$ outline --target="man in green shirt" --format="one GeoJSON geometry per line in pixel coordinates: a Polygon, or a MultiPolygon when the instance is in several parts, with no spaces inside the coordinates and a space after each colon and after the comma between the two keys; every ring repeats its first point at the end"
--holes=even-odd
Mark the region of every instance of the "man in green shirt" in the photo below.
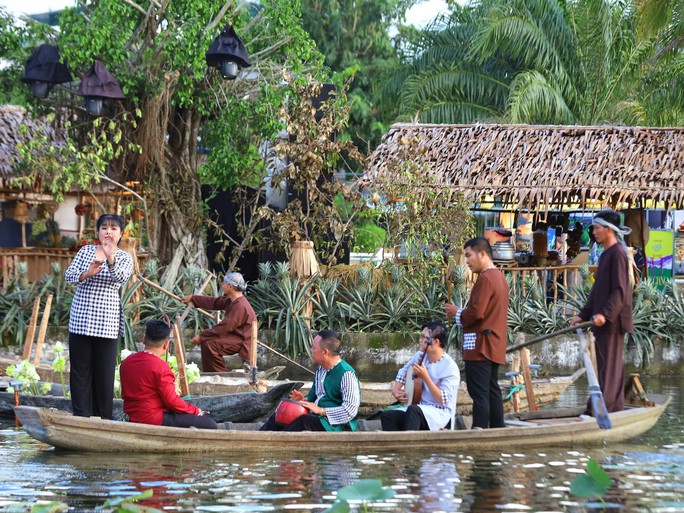
{"type": "Polygon", "coordinates": [[[271,416],[262,427],[262,431],[329,431],[356,430],[356,420],[361,398],[359,381],[353,368],[340,357],[341,342],[339,334],[332,330],[324,330],[319,332],[313,341],[311,351],[313,361],[318,365],[311,389],[306,397],[299,391],[293,391],[290,398],[299,402],[308,409],[310,413],[302,415],[287,426],[279,426],[275,421],[275,415],[271,416]]]}

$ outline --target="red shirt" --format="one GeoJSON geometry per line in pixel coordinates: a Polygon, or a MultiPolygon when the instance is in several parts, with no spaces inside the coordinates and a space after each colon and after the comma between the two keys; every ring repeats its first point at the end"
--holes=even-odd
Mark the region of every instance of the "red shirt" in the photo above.
{"type": "Polygon", "coordinates": [[[175,377],[168,364],[160,358],[153,354],[141,351],[128,356],[120,365],[120,377],[124,412],[128,414],[131,422],[157,425],[161,425],[164,412],[199,414],[200,410],[197,406],[185,402],[176,392],[174,381],[175,377]]]}

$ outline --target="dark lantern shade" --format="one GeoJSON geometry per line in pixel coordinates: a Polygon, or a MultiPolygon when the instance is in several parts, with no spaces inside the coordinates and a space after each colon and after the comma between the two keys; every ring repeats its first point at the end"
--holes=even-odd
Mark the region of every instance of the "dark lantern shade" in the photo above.
{"type": "Polygon", "coordinates": [[[95,60],[93,65],[84,75],[76,93],[78,95],[86,97],[95,97],[113,99],[125,99],[126,97],[122,92],[118,81],[106,68],[104,64],[99,60],[95,60]]]}
{"type": "Polygon", "coordinates": [[[31,84],[34,96],[42,98],[46,98],[50,90],[56,83],[62,83],[71,82],[73,79],[66,66],[60,62],[60,58],[58,49],[48,44],[42,44],[35,50],[27,60],[26,67],[26,71],[21,81],[25,83],[31,84]]]}
{"type": "Polygon", "coordinates": [[[222,31],[214,40],[205,54],[207,65],[218,68],[221,72],[224,78],[235,78],[237,71],[237,67],[243,68],[252,66],[243,43],[237,35],[232,25],[227,25],[222,31]]]}

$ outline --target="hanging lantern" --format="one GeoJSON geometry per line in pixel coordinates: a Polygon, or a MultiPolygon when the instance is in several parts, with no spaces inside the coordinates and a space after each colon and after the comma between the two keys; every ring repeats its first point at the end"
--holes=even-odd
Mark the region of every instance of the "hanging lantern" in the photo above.
{"type": "Polygon", "coordinates": [[[118,80],[111,74],[100,60],[95,60],[93,65],[83,77],[76,94],[84,97],[86,110],[92,115],[99,116],[103,113],[104,100],[110,99],[121,100],[126,99],[120,87],[118,80]]]}
{"type": "Polygon", "coordinates": [[[236,78],[240,68],[245,68],[251,66],[245,47],[241,40],[237,35],[232,25],[227,25],[220,34],[214,40],[205,54],[206,60],[208,66],[218,68],[223,78],[231,80],[236,78]]]}
{"type": "Polygon", "coordinates": [[[83,216],[87,214],[89,210],[89,205],[85,203],[80,203],[76,205],[75,209],[75,213],[79,216],[83,216]]]}
{"type": "Polygon", "coordinates": [[[41,44],[28,59],[26,65],[26,71],[21,81],[31,85],[33,95],[38,98],[46,98],[54,85],[60,83],[70,82],[73,80],[71,75],[65,65],[61,63],[58,49],[47,44],[41,44]]]}

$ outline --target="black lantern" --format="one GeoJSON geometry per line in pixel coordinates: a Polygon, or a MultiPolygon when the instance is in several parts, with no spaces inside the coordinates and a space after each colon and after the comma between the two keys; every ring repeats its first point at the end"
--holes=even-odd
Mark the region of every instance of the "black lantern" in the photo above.
{"type": "Polygon", "coordinates": [[[220,34],[212,43],[209,49],[205,54],[207,65],[219,69],[223,78],[232,80],[236,78],[240,68],[244,68],[252,66],[243,43],[237,35],[232,25],[227,25],[220,34]]]}
{"type": "Polygon", "coordinates": [[[33,95],[38,98],[46,98],[54,85],[58,83],[72,82],[72,77],[65,65],[61,63],[58,49],[48,44],[42,44],[34,51],[27,61],[25,74],[20,80],[31,85],[33,95]]]}
{"type": "Polygon", "coordinates": [[[84,97],[86,110],[91,114],[97,116],[102,114],[104,100],[109,99],[126,99],[125,95],[122,92],[118,80],[108,71],[103,63],[99,60],[95,60],[93,65],[83,77],[76,94],[84,97]]]}

